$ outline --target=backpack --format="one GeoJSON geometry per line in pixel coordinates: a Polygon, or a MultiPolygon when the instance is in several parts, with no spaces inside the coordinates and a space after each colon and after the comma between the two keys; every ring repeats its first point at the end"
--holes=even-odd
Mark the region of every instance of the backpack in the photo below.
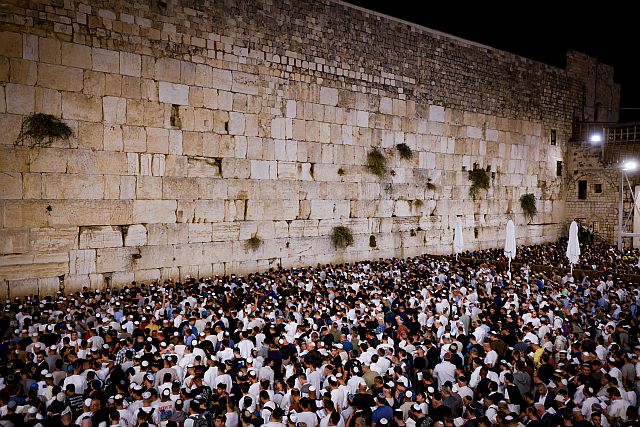
{"type": "Polygon", "coordinates": [[[210,427],[210,423],[205,416],[200,414],[201,415],[193,415],[189,417],[189,418],[193,420],[193,427],[210,427]]]}

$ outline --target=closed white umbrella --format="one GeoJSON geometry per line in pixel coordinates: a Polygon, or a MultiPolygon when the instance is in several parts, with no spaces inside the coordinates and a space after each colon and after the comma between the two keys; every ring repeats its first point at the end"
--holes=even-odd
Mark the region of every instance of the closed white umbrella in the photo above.
{"type": "Polygon", "coordinates": [[[510,280],[511,278],[511,273],[510,268],[511,260],[516,257],[516,246],[515,229],[513,221],[509,220],[506,226],[506,232],[504,254],[508,261],[508,274],[510,280]]]}
{"type": "Polygon", "coordinates": [[[578,226],[576,222],[572,221],[569,231],[569,237],[566,255],[571,265],[570,271],[572,276],[573,266],[579,261],[579,257],[581,253],[579,244],[578,233],[578,226]]]}
{"type": "Polygon", "coordinates": [[[457,218],[454,231],[455,231],[454,240],[453,247],[454,245],[454,251],[457,260],[459,254],[464,250],[463,230],[462,223],[460,218],[457,218]]]}

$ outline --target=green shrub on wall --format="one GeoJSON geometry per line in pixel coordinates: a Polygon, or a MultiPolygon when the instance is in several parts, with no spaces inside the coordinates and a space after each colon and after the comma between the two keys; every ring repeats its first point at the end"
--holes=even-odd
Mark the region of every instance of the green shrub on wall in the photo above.
{"type": "Polygon", "coordinates": [[[531,221],[532,221],[537,212],[536,202],[536,198],[534,194],[529,193],[521,196],[520,200],[521,206],[523,210],[526,217],[531,221]]]}
{"type": "Polygon", "coordinates": [[[385,175],[387,171],[386,164],[386,160],[384,156],[377,148],[373,148],[368,152],[367,157],[367,167],[370,172],[376,175],[381,177],[385,175]]]}
{"type": "Polygon", "coordinates": [[[52,115],[39,113],[35,113],[26,117],[22,122],[20,132],[15,143],[22,145],[29,140],[29,147],[43,147],[51,145],[53,141],[59,139],[63,140],[67,139],[73,135],[71,128],[59,119],[52,115]]]}
{"type": "Polygon", "coordinates": [[[352,245],[354,241],[351,231],[348,227],[342,226],[337,226],[332,229],[331,237],[331,241],[333,245],[336,249],[342,249],[352,245]]]}
{"type": "Polygon", "coordinates": [[[401,158],[406,159],[411,159],[413,157],[413,153],[410,147],[405,143],[401,143],[396,145],[396,149],[397,149],[399,153],[401,158]]]}
{"type": "Polygon", "coordinates": [[[262,242],[262,240],[255,234],[245,242],[245,250],[250,250],[255,251],[261,246],[262,242]]]}
{"type": "Polygon", "coordinates": [[[478,193],[481,189],[488,190],[490,185],[490,181],[488,173],[483,169],[475,169],[469,172],[469,178],[472,182],[469,192],[470,196],[475,200],[478,193]]]}

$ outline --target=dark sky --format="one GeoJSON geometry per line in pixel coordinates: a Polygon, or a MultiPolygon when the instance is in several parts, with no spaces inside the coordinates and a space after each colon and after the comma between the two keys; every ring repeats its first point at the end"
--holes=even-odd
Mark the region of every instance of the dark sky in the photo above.
{"type": "Polygon", "coordinates": [[[346,0],[347,2],[473,41],[563,68],[566,64],[566,50],[575,49],[595,57],[601,62],[615,66],[616,80],[621,86],[621,121],[640,121],[640,75],[636,72],[640,62],[640,24],[636,13],[623,3],[611,2],[600,2],[592,7],[583,2],[572,5],[561,0],[554,2],[516,2],[502,3],[479,1],[469,3],[457,1],[439,2],[419,0],[346,0]]]}

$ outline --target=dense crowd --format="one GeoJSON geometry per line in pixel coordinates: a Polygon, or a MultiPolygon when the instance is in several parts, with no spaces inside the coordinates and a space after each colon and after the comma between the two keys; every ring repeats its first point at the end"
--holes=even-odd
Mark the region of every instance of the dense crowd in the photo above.
{"type": "MultiPolygon", "coordinates": [[[[581,246],[581,254],[579,260],[573,267],[585,270],[599,270],[616,275],[625,274],[631,274],[640,275],[640,249],[627,248],[621,254],[616,247],[606,243],[597,242],[581,246]]],[[[566,255],[567,239],[561,239],[557,242],[518,247],[517,255],[514,261],[527,264],[559,268],[569,268],[569,263],[566,255]]],[[[465,255],[487,260],[507,262],[502,249],[488,249],[478,251],[466,252],[465,255]]]]}
{"type": "Polygon", "coordinates": [[[0,426],[34,426],[293,427],[399,427],[580,426],[638,426],[638,397],[640,378],[638,319],[639,285],[607,277],[555,281],[522,268],[514,271],[510,281],[504,271],[423,257],[287,270],[280,269],[254,275],[186,279],[180,283],[131,284],[127,287],[8,300],[2,305],[0,357],[0,426]]]}

